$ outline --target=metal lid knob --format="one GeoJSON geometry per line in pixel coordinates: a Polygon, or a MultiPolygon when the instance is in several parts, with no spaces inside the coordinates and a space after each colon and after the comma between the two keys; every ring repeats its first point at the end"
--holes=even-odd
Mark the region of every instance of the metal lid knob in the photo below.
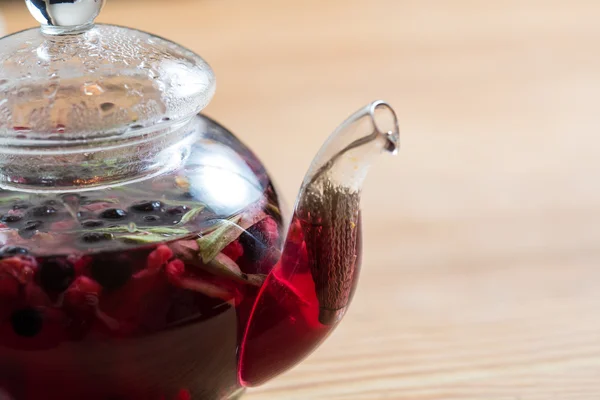
{"type": "Polygon", "coordinates": [[[28,8],[36,20],[41,24],[45,33],[58,34],[72,33],[78,31],[87,29],[93,25],[95,19],[99,14],[105,4],[105,0],[25,0],[28,8]]]}

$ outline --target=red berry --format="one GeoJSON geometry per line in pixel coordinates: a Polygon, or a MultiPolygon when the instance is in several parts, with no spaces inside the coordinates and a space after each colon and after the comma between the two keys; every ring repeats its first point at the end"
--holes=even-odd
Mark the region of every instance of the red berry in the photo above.
{"type": "Polygon", "coordinates": [[[170,262],[167,266],[165,270],[167,278],[172,284],[178,284],[181,280],[185,272],[185,265],[181,260],[177,259],[170,262]]]}
{"type": "Polygon", "coordinates": [[[89,313],[96,310],[102,288],[101,285],[89,278],[84,276],[80,276],[74,281],[66,292],[64,298],[65,306],[73,311],[85,313],[89,313]]]}
{"type": "Polygon", "coordinates": [[[0,275],[0,298],[5,299],[13,299],[18,298],[20,285],[18,281],[13,277],[9,275],[0,275]]]}
{"type": "Polygon", "coordinates": [[[244,249],[242,245],[239,241],[240,240],[235,240],[223,249],[223,253],[234,261],[236,261],[243,255],[244,251],[244,249]]]}
{"type": "Polygon", "coordinates": [[[148,255],[146,265],[147,269],[152,270],[157,270],[164,266],[173,256],[173,252],[168,246],[164,245],[160,245],[148,255]]]}
{"type": "Polygon", "coordinates": [[[80,256],[82,257],[74,256],[69,256],[68,259],[73,265],[73,267],[75,271],[75,276],[79,276],[83,274],[86,269],[90,264],[93,259],[92,257],[88,256],[80,256]]]}
{"type": "Polygon", "coordinates": [[[4,259],[0,261],[0,273],[5,273],[11,275],[21,283],[24,284],[31,281],[37,269],[37,261],[33,257],[22,255],[4,259]]]}
{"type": "Polygon", "coordinates": [[[192,397],[189,391],[185,389],[181,389],[183,390],[180,390],[176,398],[176,400],[191,400],[192,398],[192,397]]]}
{"type": "Polygon", "coordinates": [[[276,245],[279,239],[279,232],[277,222],[271,217],[267,217],[261,221],[256,224],[257,228],[262,232],[262,234],[266,241],[266,245],[270,247],[276,245]]]}

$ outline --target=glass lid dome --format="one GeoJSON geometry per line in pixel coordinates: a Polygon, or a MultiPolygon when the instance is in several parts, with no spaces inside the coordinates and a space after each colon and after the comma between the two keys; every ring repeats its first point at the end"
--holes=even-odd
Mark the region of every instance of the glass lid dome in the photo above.
{"type": "Polygon", "coordinates": [[[104,4],[104,0],[25,0],[34,17],[41,23],[41,27],[20,32],[0,40],[0,146],[17,147],[22,150],[30,146],[79,146],[109,139],[139,137],[185,123],[206,106],[214,95],[215,81],[212,69],[200,56],[170,41],[136,30],[115,26],[93,24],[104,4]]]}

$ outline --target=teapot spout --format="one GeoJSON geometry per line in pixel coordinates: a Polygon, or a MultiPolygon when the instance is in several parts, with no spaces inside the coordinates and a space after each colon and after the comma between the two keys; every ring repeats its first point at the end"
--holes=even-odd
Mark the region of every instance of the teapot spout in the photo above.
{"type": "Polygon", "coordinates": [[[359,205],[361,188],[369,167],[377,154],[387,152],[395,153],[398,147],[399,135],[396,115],[387,103],[378,101],[370,104],[351,116],[331,136],[317,155],[303,182],[280,260],[267,277],[252,307],[240,348],[239,367],[239,380],[245,386],[256,386],[289,369],[302,360],[324,341],[335,328],[347,309],[356,286],[360,265],[361,229],[359,205]]]}
{"type": "MultiPolygon", "coordinates": [[[[376,156],[383,152],[397,153],[399,144],[399,128],[396,114],[388,104],[382,101],[376,101],[358,111],[347,119],[330,137],[319,152],[306,175],[297,200],[294,215],[300,224],[306,247],[308,263],[315,287],[316,296],[319,304],[319,322],[324,325],[334,325],[342,318],[354,292],[361,260],[360,203],[361,189],[369,168],[376,156]]],[[[290,230],[289,240],[294,240],[290,230]]]]}

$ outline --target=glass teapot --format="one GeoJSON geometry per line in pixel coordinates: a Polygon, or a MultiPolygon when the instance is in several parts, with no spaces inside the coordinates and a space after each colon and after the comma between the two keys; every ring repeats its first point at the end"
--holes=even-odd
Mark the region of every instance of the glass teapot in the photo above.
{"type": "Polygon", "coordinates": [[[204,59],[177,44],[137,30],[92,23],[104,4],[104,0],[26,0],[27,7],[42,26],[5,37],[0,42],[0,379],[0,397],[18,400],[67,399],[231,399],[291,368],[315,349],[339,324],[354,294],[361,260],[360,189],[370,164],[380,152],[396,153],[399,139],[396,114],[386,102],[374,101],[348,118],[328,139],[309,168],[290,219],[283,217],[276,189],[257,157],[222,125],[200,114],[215,92],[215,78],[204,59]]]}

